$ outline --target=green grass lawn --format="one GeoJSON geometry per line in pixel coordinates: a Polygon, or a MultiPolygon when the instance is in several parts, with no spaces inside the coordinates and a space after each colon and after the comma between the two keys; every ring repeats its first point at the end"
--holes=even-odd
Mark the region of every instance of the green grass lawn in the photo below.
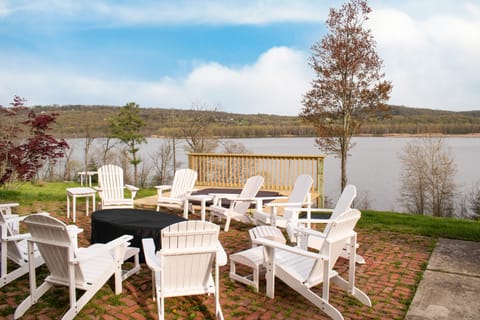
{"type": "MultiPolygon", "coordinates": [[[[474,241],[480,241],[480,221],[476,221],[448,218],[440,218],[389,212],[369,211],[362,211],[362,217],[357,225],[358,229],[398,232],[406,234],[422,235],[436,238],[440,237],[474,241]]],[[[13,202],[17,202],[23,205],[30,205],[35,201],[61,201],[62,205],[66,200],[66,193],[65,189],[69,187],[78,187],[79,185],[73,182],[51,182],[35,184],[27,183],[22,185],[16,190],[6,190],[0,189],[0,203],[13,202]]],[[[155,188],[145,188],[138,191],[136,199],[149,196],[156,194],[155,188]]]]}
{"type": "Polygon", "coordinates": [[[441,237],[446,238],[475,241],[480,241],[480,221],[450,218],[445,218],[406,214],[389,212],[369,211],[362,211],[362,217],[356,227],[363,229],[388,231],[427,236],[437,238],[441,237]]]}
{"type": "MultiPolygon", "coordinates": [[[[36,183],[38,184],[27,183],[23,184],[16,190],[8,190],[0,189],[0,202],[17,202],[24,205],[30,205],[34,201],[66,201],[66,188],[73,187],[79,187],[79,184],[74,182],[48,182],[36,183]]],[[[156,190],[153,188],[149,188],[145,189],[141,189],[137,194],[136,198],[147,197],[156,194],[156,190]]],[[[126,196],[129,196],[129,191],[126,191],[126,196]]]]}

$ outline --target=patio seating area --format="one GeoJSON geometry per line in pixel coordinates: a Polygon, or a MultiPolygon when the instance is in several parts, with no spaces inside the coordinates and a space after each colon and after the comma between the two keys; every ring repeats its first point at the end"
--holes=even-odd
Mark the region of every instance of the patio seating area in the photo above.
{"type": "MultiPolygon", "coordinates": [[[[364,233],[358,229],[359,254],[365,258],[366,264],[356,266],[356,286],[369,296],[373,306],[368,307],[351,298],[341,289],[333,285],[330,291],[330,300],[346,319],[404,319],[418,283],[434,246],[434,238],[387,232],[364,233]]],[[[265,294],[265,279],[260,280],[260,293],[241,283],[231,281],[229,277],[230,264],[220,267],[220,301],[225,319],[329,319],[329,317],[300,295],[295,293],[281,281],[277,280],[275,284],[275,299],[268,298],[265,294]]],[[[151,296],[152,285],[150,269],[143,263],[140,272],[131,276],[123,282],[123,293],[116,297],[113,284],[103,286],[78,315],[78,319],[157,319],[156,303],[151,296]]],[[[166,319],[215,319],[215,303],[214,296],[200,296],[167,298],[165,302],[166,319]]],[[[28,310],[24,319],[56,319],[65,312],[64,308],[68,303],[68,289],[59,288],[46,294],[44,299],[28,310]]],[[[24,275],[13,283],[6,285],[0,292],[0,319],[11,319],[16,306],[29,294],[28,275],[24,275]]],[[[229,232],[220,232],[219,238],[228,255],[250,247],[248,231],[252,226],[236,221],[232,221],[229,232]]],[[[79,246],[88,246],[91,232],[91,218],[82,214],[77,219],[77,225],[85,231],[78,235],[79,246]]],[[[348,260],[340,259],[337,264],[337,268],[343,277],[348,277],[348,260]]],[[[66,205],[62,213],[56,213],[58,207],[50,211],[53,216],[68,223],[72,223],[65,217],[66,205]]],[[[38,268],[39,281],[48,273],[44,265],[38,268]]],[[[23,207],[21,213],[35,212],[33,204],[31,208],[23,207]]],[[[199,211],[189,219],[200,219],[199,211]]],[[[313,289],[321,291],[321,287],[313,289]]],[[[48,211],[48,206],[42,210],[48,211]]]]}

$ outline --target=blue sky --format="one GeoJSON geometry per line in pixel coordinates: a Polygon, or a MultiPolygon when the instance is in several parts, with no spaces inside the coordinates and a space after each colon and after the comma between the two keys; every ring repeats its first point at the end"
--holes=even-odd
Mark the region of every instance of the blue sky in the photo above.
{"type": "MultiPolygon", "coordinates": [[[[91,104],[122,105],[133,100],[143,107],[180,108],[203,107],[239,113],[298,114],[302,107],[301,100],[314,76],[308,64],[311,46],[326,34],[325,22],[330,7],[339,7],[344,1],[296,0],[235,1],[231,0],[132,1],[84,0],[0,0],[0,104],[7,105],[15,94],[26,98],[29,104],[91,104]]],[[[377,42],[377,51],[384,61],[386,77],[394,86],[390,103],[410,106],[449,110],[474,110],[480,107],[480,1],[454,0],[376,0],[368,2],[373,10],[369,24],[377,42]]]]}

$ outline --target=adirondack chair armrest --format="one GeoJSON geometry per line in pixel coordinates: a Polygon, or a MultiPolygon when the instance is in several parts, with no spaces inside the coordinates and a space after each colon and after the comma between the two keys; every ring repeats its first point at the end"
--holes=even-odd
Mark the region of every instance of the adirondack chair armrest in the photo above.
{"type": "Polygon", "coordinates": [[[314,212],[329,213],[333,212],[333,209],[329,208],[299,208],[295,210],[297,210],[301,212],[305,212],[307,211],[314,212]]]}
{"type": "Polygon", "coordinates": [[[6,236],[8,237],[2,239],[2,241],[20,241],[25,239],[29,239],[31,236],[31,234],[29,233],[25,233],[21,234],[14,235],[6,236]]]}
{"type": "MultiPolygon", "coordinates": [[[[263,202],[269,200],[273,201],[283,199],[288,199],[288,197],[284,196],[267,196],[263,197],[255,197],[254,200],[255,201],[257,205],[256,207],[257,209],[261,209],[263,206],[263,202]]],[[[271,202],[267,204],[266,205],[266,206],[271,205],[276,202],[271,202]]]]}
{"type": "Polygon", "coordinates": [[[233,200],[235,200],[237,199],[239,195],[237,194],[231,194],[213,193],[209,193],[208,195],[212,197],[212,206],[215,207],[222,207],[221,205],[221,201],[222,199],[226,199],[232,201],[232,204],[231,202],[230,207],[233,203],[233,200]]]}
{"type": "MultiPolygon", "coordinates": [[[[129,245],[129,241],[134,238],[133,236],[127,235],[123,235],[105,244],[94,244],[86,248],[82,248],[78,250],[77,257],[71,263],[80,263],[84,261],[88,261],[97,256],[107,254],[119,248],[125,248],[129,245]]],[[[122,252],[118,252],[118,256],[115,258],[123,257],[123,249],[122,252]]],[[[117,254],[115,251],[115,255],[117,254]]]]}
{"type": "Polygon", "coordinates": [[[68,225],[67,228],[67,232],[72,235],[72,234],[76,234],[77,235],[82,232],[83,232],[83,228],[79,228],[78,226],[74,225],[68,225]]]}
{"type": "Polygon", "coordinates": [[[237,194],[219,193],[209,193],[208,195],[213,197],[214,201],[216,199],[223,199],[234,200],[238,198],[240,196],[237,194]]]}
{"type": "Polygon", "coordinates": [[[0,209],[15,207],[19,206],[19,203],[7,203],[3,204],[0,204],[0,209]]]}
{"type": "MultiPolygon", "coordinates": [[[[267,204],[264,206],[269,207],[285,207],[301,205],[308,205],[308,203],[304,202],[271,202],[267,204]]],[[[297,210],[297,208],[294,209],[297,210]]],[[[285,198],[287,198],[286,196],[285,198]]],[[[299,207],[298,209],[300,209],[299,207]]]]}
{"type": "Polygon", "coordinates": [[[139,189],[139,188],[132,185],[126,184],[125,185],[125,186],[128,190],[133,191],[138,191],[139,189]]]}
{"type": "Polygon", "coordinates": [[[139,190],[139,188],[132,185],[126,184],[125,183],[125,187],[131,192],[131,195],[132,199],[135,198],[136,194],[139,190]]]}
{"type": "Polygon", "coordinates": [[[268,199],[270,197],[262,197],[244,198],[239,198],[241,197],[237,198],[236,197],[235,201],[248,202],[255,203],[255,210],[260,210],[263,206],[263,201],[268,199]]]}
{"type": "Polygon", "coordinates": [[[101,192],[104,190],[100,187],[98,186],[93,186],[93,189],[97,191],[101,197],[101,192]]]}
{"type": "Polygon", "coordinates": [[[251,197],[253,198],[242,198],[238,197],[232,200],[239,201],[250,202],[254,202],[258,200],[263,200],[263,198],[251,197]]]}
{"type": "Polygon", "coordinates": [[[298,247],[294,247],[284,244],[280,243],[276,241],[270,240],[263,238],[257,238],[253,240],[253,244],[254,243],[258,245],[263,245],[264,247],[268,247],[282,250],[303,256],[315,259],[319,259],[319,254],[317,253],[305,250],[298,247]]]}
{"type": "Polygon", "coordinates": [[[302,218],[297,221],[301,224],[309,224],[307,223],[314,224],[326,224],[332,221],[331,219],[314,219],[302,218]]]}
{"type": "Polygon", "coordinates": [[[123,235],[119,237],[106,243],[105,246],[110,249],[112,249],[120,245],[124,245],[125,244],[128,246],[133,238],[133,236],[131,235],[123,235]]]}
{"type": "Polygon", "coordinates": [[[171,189],[172,187],[172,185],[159,185],[154,187],[157,189],[157,193],[159,197],[163,197],[162,196],[163,191],[166,191],[171,189]]]}
{"type": "Polygon", "coordinates": [[[324,239],[325,238],[325,234],[317,230],[316,230],[305,228],[294,227],[293,229],[295,233],[301,237],[310,236],[312,236],[322,238],[324,239]]]}
{"type": "Polygon", "coordinates": [[[260,197],[244,198],[240,198],[238,194],[227,194],[215,193],[211,193],[208,195],[212,196],[212,206],[210,207],[221,207],[221,201],[222,199],[226,199],[231,201],[230,206],[231,208],[233,206],[233,202],[236,201],[249,202],[256,203],[256,209],[261,208],[264,199],[269,198],[267,197],[262,198],[260,197]]]}

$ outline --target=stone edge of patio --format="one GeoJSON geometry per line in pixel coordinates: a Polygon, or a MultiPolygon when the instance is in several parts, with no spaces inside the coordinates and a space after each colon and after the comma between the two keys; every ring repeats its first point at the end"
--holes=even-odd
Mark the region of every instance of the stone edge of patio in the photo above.
{"type": "Polygon", "coordinates": [[[480,295],[480,242],[464,241],[440,238],[429,260],[427,268],[420,283],[406,316],[404,320],[420,320],[465,319],[477,319],[480,312],[480,305],[477,300],[480,295]]]}

